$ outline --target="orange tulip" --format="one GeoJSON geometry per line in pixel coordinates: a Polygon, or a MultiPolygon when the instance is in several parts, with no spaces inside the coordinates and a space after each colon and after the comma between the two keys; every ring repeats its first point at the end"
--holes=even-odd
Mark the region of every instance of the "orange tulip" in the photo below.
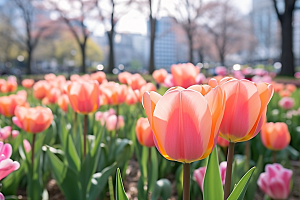
{"type": "Polygon", "coordinates": [[[22,82],[22,86],[28,89],[32,87],[34,83],[34,80],[32,79],[24,79],[22,82]]]}
{"type": "Polygon", "coordinates": [[[47,81],[51,81],[56,79],[56,75],[52,73],[48,74],[47,73],[44,77],[45,80],[47,81]]]}
{"type": "Polygon", "coordinates": [[[53,104],[57,102],[58,97],[61,95],[61,91],[57,88],[53,87],[55,88],[53,88],[49,90],[48,90],[46,98],[47,96],[49,103],[53,104]]]}
{"type": "Polygon", "coordinates": [[[173,76],[174,80],[175,86],[180,86],[186,88],[192,85],[196,84],[196,78],[200,71],[200,68],[197,67],[190,63],[186,63],[188,64],[184,64],[172,65],[171,68],[171,72],[173,76]]]}
{"type": "Polygon", "coordinates": [[[94,112],[99,108],[100,104],[99,105],[100,101],[99,97],[100,95],[99,89],[99,85],[97,81],[77,81],[72,83],[67,86],[67,94],[69,98],[70,103],[72,107],[75,112],[83,114],[87,114],[93,112],[94,112]]]}
{"type": "Polygon", "coordinates": [[[156,82],[160,84],[163,83],[164,83],[165,78],[167,77],[168,73],[165,69],[158,69],[160,70],[155,70],[152,75],[156,82]]]}
{"type": "Polygon", "coordinates": [[[70,80],[74,82],[74,81],[78,81],[82,78],[77,74],[74,74],[70,76],[70,80]]]}
{"type": "Polygon", "coordinates": [[[102,84],[100,87],[101,92],[105,95],[109,105],[118,105],[124,103],[126,100],[128,89],[126,85],[121,85],[117,83],[113,82],[109,82],[105,84],[102,84]]]}
{"type": "Polygon", "coordinates": [[[143,77],[139,74],[135,74],[131,75],[129,79],[127,81],[128,85],[134,90],[139,89],[144,85],[146,84],[146,82],[143,77]]]}
{"type": "Polygon", "coordinates": [[[104,72],[100,71],[97,72],[92,74],[91,73],[91,78],[94,80],[98,81],[99,85],[100,84],[106,79],[106,74],[104,72]]]}
{"type": "Polygon", "coordinates": [[[279,93],[280,96],[283,97],[289,97],[293,94],[288,90],[281,90],[279,93]]]}
{"type": "Polygon", "coordinates": [[[26,105],[26,99],[23,98],[23,97],[16,95],[8,95],[10,96],[6,96],[0,97],[0,113],[6,117],[10,117],[14,116],[14,114],[15,110],[18,105],[22,105],[20,106],[26,105]]]}
{"type": "Polygon", "coordinates": [[[1,88],[1,92],[5,93],[9,93],[13,92],[17,90],[17,86],[18,86],[16,81],[12,80],[8,81],[7,80],[6,84],[2,85],[1,88]]]}
{"type": "Polygon", "coordinates": [[[272,84],[274,88],[274,92],[277,93],[284,89],[284,84],[274,82],[270,83],[272,84]]]}
{"type": "Polygon", "coordinates": [[[58,98],[57,102],[60,108],[65,112],[69,111],[68,110],[69,100],[68,95],[64,94],[62,95],[58,98]]]}
{"type": "Polygon", "coordinates": [[[226,95],[226,102],[224,116],[220,128],[220,136],[225,139],[231,142],[241,142],[249,140],[255,136],[260,130],[264,120],[266,113],[267,106],[273,94],[273,89],[272,85],[266,83],[262,83],[256,84],[250,81],[244,79],[240,80],[234,79],[230,79],[221,85],[221,88],[225,91],[226,95]]]}
{"type": "Polygon", "coordinates": [[[132,105],[138,102],[138,98],[135,93],[131,88],[128,88],[128,93],[126,99],[126,104],[131,105],[132,105]]]}
{"type": "Polygon", "coordinates": [[[40,100],[42,100],[45,96],[46,98],[47,93],[50,88],[50,86],[48,82],[44,80],[43,80],[36,82],[33,87],[35,99],[36,98],[40,100]]]}
{"type": "Polygon", "coordinates": [[[297,89],[297,87],[293,84],[286,84],[285,89],[291,92],[292,93],[296,91],[297,89]]]}
{"type": "Polygon", "coordinates": [[[136,95],[138,98],[141,103],[142,101],[143,95],[146,91],[150,92],[151,91],[156,91],[156,88],[153,83],[148,83],[144,85],[143,85],[140,90],[135,90],[136,95]]]}
{"type": "Polygon", "coordinates": [[[139,118],[137,122],[136,127],[135,129],[137,138],[140,144],[147,147],[151,147],[155,146],[155,144],[153,138],[153,133],[150,126],[149,122],[147,118],[139,118]]]}
{"type": "Polygon", "coordinates": [[[2,79],[0,79],[0,90],[4,84],[5,86],[6,84],[6,80],[2,79]]]}
{"type": "Polygon", "coordinates": [[[21,106],[17,106],[15,110],[15,117],[13,117],[13,122],[20,128],[29,133],[33,133],[33,134],[37,133],[42,132],[47,129],[50,125],[53,119],[53,115],[51,110],[48,108],[40,107],[40,106],[33,108],[28,108],[21,106]]]}
{"type": "Polygon", "coordinates": [[[123,72],[118,75],[119,82],[123,84],[127,84],[129,82],[127,82],[130,78],[132,75],[131,73],[127,72],[123,72]]]}
{"type": "Polygon", "coordinates": [[[261,138],[262,142],[266,148],[273,150],[277,150],[275,151],[281,150],[287,147],[290,142],[291,138],[288,128],[286,124],[282,122],[273,123],[271,122],[272,123],[267,123],[262,126],[261,133],[261,138]]]}
{"type": "Polygon", "coordinates": [[[144,93],[143,98],[143,103],[149,122],[154,134],[154,141],[157,148],[164,157],[169,160],[175,160],[180,162],[189,163],[205,158],[210,154],[217,142],[218,136],[219,126],[223,117],[225,101],[225,94],[220,87],[212,88],[209,86],[194,85],[186,89],[179,87],[170,88],[163,96],[153,91],[144,93]]]}

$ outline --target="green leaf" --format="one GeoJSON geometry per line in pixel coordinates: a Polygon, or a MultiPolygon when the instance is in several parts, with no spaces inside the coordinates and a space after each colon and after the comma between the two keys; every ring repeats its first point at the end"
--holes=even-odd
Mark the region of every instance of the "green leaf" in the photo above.
{"type": "Polygon", "coordinates": [[[1,191],[5,196],[8,195],[12,195],[16,194],[18,188],[21,180],[24,176],[25,170],[26,172],[26,167],[25,162],[21,162],[23,163],[20,163],[20,168],[16,171],[8,175],[2,182],[2,191],[1,191]]]}
{"type": "Polygon", "coordinates": [[[249,182],[253,173],[255,169],[255,167],[253,167],[246,173],[238,183],[230,195],[227,199],[228,200],[243,200],[247,189],[249,184],[249,182]]]}
{"type": "Polygon", "coordinates": [[[204,179],[203,188],[203,195],[205,200],[218,199],[223,199],[224,195],[223,187],[220,175],[218,158],[217,151],[217,146],[216,146],[210,155],[208,161],[208,163],[204,179]]]}
{"type": "Polygon", "coordinates": [[[155,187],[151,196],[151,200],[156,200],[160,198],[163,200],[166,200],[170,198],[171,196],[172,187],[170,181],[167,179],[161,179],[156,182],[155,187]]]}
{"type": "Polygon", "coordinates": [[[89,193],[88,199],[91,200],[92,200],[96,199],[101,192],[103,190],[107,183],[107,181],[109,177],[115,169],[116,165],[116,163],[115,163],[108,167],[107,167],[104,169],[99,173],[95,173],[92,178],[91,181],[91,187],[89,193]]]}
{"type": "Polygon", "coordinates": [[[128,199],[125,192],[122,181],[122,178],[120,173],[120,169],[118,167],[116,177],[116,200],[128,200],[128,199]]]}
{"type": "Polygon", "coordinates": [[[245,197],[245,200],[250,200],[254,199],[257,188],[257,181],[259,177],[259,176],[263,170],[263,157],[261,154],[260,156],[257,163],[257,167],[253,174],[253,175],[249,183],[248,189],[247,189],[245,197]]]}
{"type": "Polygon", "coordinates": [[[158,165],[157,156],[157,152],[155,147],[153,147],[148,150],[151,152],[150,159],[151,161],[150,166],[148,172],[149,172],[148,179],[148,191],[152,192],[153,191],[157,181],[158,177],[158,165]]]}
{"type": "Polygon", "coordinates": [[[69,134],[67,138],[66,148],[65,155],[66,158],[69,166],[71,168],[75,171],[77,171],[79,172],[81,167],[81,163],[80,159],[78,155],[72,139],[71,134],[69,134]]]}

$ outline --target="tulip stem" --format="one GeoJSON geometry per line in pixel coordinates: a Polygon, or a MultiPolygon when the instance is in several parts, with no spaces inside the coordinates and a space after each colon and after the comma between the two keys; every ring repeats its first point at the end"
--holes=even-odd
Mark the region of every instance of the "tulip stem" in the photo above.
{"type": "Polygon", "coordinates": [[[119,116],[118,118],[119,114],[119,105],[116,105],[116,115],[117,119],[115,129],[115,137],[118,138],[118,126],[119,116]]]}
{"type": "Polygon", "coordinates": [[[34,149],[35,146],[36,134],[33,134],[32,145],[32,150],[31,148],[32,153],[31,151],[32,155],[31,158],[32,164],[33,169],[34,167],[34,151],[35,147],[34,149]]]}
{"type": "Polygon", "coordinates": [[[272,155],[273,163],[276,163],[276,151],[272,151],[272,155]]]}
{"type": "Polygon", "coordinates": [[[87,131],[88,119],[88,115],[86,115],[88,114],[84,115],[84,147],[83,158],[85,158],[86,154],[86,143],[87,131]]]}
{"type": "Polygon", "coordinates": [[[183,200],[190,200],[190,163],[183,163],[183,200]]]}
{"type": "Polygon", "coordinates": [[[231,185],[232,167],[234,153],[234,149],[235,143],[231,142],[229,142],[228,152],[227,157],[227,165],[225,181],[224,199],[225,200],[229,197],[230,193],[231,185]]]}
{"type": "Polygon", "coordinates": [[[250,154],[250,141],[246,141],[245,144],[245,155],[246,157],[245,168],[247,172],[249,170],[249,166],[250,154]]]}

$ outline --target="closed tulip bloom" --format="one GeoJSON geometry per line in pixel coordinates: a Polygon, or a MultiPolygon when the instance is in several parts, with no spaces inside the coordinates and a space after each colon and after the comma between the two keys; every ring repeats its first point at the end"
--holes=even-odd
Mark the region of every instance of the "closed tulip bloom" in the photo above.
{"type": "Polygon", "coordinates": [[[109,105],[119,105],[125,102],[127,97],[128,89],[126,85],[121,85],[117,83],[111,82],[110,82],[106,84],[101,86],[100,89],[102,92],[106,97],[109,105]]]}
{"type": "Polygon", "coordinates": [[[81,78],[78,74],[74,74],[70,76],[70,79],[73,83],[75,81],[79,81],[81,78]]]}
{"type": "Polygon", "coordinates": [[[189,163],[203,159],[209,155],[215,146],[217,142],[219,126],[223,116],[225,101],[225,95],[223,91],[220,87],[212,88],[209,86],[194,85],[186,89],[179,87],[170,88],[163,96],[153,91],[144,93],[143,100],[143,104],[151,127],[155,137],[154,138],[155,144],[160,153],[168,160],[173,160],[185,163],[189,163]]]}
{"type": "Polygon", "coordinates": [[[6,80],[4,79],[0,79],[0,90],[2,86],[5,85],[6,85],[6,80]]]}
{"type": "Polygon", "coordinates": [[[36,98],[40,100],[42,100],[45,96],[46,98],[47,93],[50,88],[50,86],[48,82],[43,80],[36,82],[33,87],[35,99],[36,98]]]}
{"type": "Polygon", "coordinates": [[[132,105],[138,102],[139,100],[135,92],[130,88],[129,87],[128,92],[126,99],[126,104],[131,105],[132,105]]]}
{"type": "Polygon", "coordinates": [[[218,75],[222,76],[226,76],[227,72],[227,71],[226,67],[222,66],[217,67],[215,69],[215,73],[218,75]]]}
{"type": "Polygon", "coordinates": [[[15,94],[18,96],[22,98],[23,98],[24,101],[28,100],[27,99],[27,92],[24,90],[20,90],[15,94]]]}
{"type": "MultiPolygon", "coordinates": [[[[193,177],[194,175],[194,178],[198,184],[202,191],[203,191],[203,187],[204,179],[206,171],[206,167],[201,167],[198,169],[194,170],[193,177]]],[[[225,161],[220,163],[219,168],[221,179],[223,185],[225,184],[226,170],[227,166],[227,162],[225,161]]]]}
{"type": "Polygon", "coordinates": [[[100,96],[99,85],[97,81],[77,81],[68,85],[67,92],[67,94],[69,98],[70,103],[74,111],[78,113],[85,114],[86,114],[97,111],[100,105],[99,94],[100,96]]]}
{"type": "Polygon", "coordinates": [[[265,172],[260,174],[259,178],[257,182],[258,185],[261,190],[270,197],[275,200],[280,200],[287,199],[289,195],[290,191],[290,182],[293,172],[292,170],[287,169],[283,168],[280,164],[276,163],[272,164],[267,164],[265,168],[265,172]]]}
{"type": "Polygon", "coordinates": [[[143,95],[146,91],[150,92],[151,91],[156,91],[156,88],[153,83],[148,83],[144,85],[143,85],[140,90],[135,90],[135,93],[138,98],[139,101],[142,102],[143,95]]]}
{"type": "Polygon", "coordinates": [[[56,75],[52,73],[48,74],[47,73],[44,77],[45,80],[47,81],[51,81],[56,79],[56,75]]]}
{"type": "Polygon", "coordinates": [[[137,138],[140,144],[147,147],[151,147],[155,146],[155,144],[153,138],[153,133],[148,120],[147,118],[139,118],[137,122],[136,127],[135,129],[137,138]]]}
{"type": "Polygon", "coordinates": [[[57,102],[57,103],[61,109],[65,112],[69,111],[68,110],[69,100],[68,95],[64,94],[60,96],[59,95],[57,102]]]}
{"type": "Polygon", "coordinates": [[[15,110],[18,105],[22,105],[20,106],[26,105],[26,100],[23,98],[17,95],[8,95],[10,96],[6,96],[0,97],[0,114],[4,115],[6,117],[10,117],[14,116],[14,114],[15,110]]]}
{"type": "Polygon", "coordinates": [[[28,89],[32,88],[33,84],[34,84],[34,80],[32,79],[24,79],[22,82],[22,86],[28,89]]]}
{"type": "Polygon", "coordinates": [[[244,79],[242,80],[230,79],[230,80],[222,84],[221,87],[226,93],[226,101],[225,110],[220,129],[219,135],[223,138],[231,142],[241,142],[249,140],[257,135],[261,128],[263,124],[266,113],[267,106],[273,94],[273,89],[272,85],[266,83],[262,83],[256,84],[250,81],[244,79]]]}
{"type": "Polygon", "coordinates": [[[19,169],[20,165],[17,161],[12,161],[10,158],[10,157],[12,154],[12,148],[10,144],[5,144],[2,142],[0,142],[0,180],[1,180],[12,172],[18,169],[19,169]]]}
{"type": "Polygon", "coordinates": [[[267,123],[262,126],[261,133],[261,140],[265,147],[269,149],[278,151],[283,149],[287,147],[290,142],[291,138],[288,128],[287,124],[282,122],[273,123],[271,122],[272,123],[267,123]]]}
{"type": "Polygon", "coordinates": [[[127,84],[128,82],[128,81],[132,75],[131,73],[127,72],[123,72],[119,74],[118,77],[119,82],[123,84],[127,84]]]}
{"type": "Polygon", "coordinates": [[[53,104],[57,102],[58,99],[61,94],[61,93],[60,89],[53,87],[55,88],[53,88],[49,90],[48,89],[47,96],[49,103],[53,104]]]}
{"type": "Polygon", "coordinates": [[[152,75],[155,81],[160,84],[163,83],[168,74],[168,72],[164,69],[158,69],[160,70],[155,70],[152,75]]]}
{"type": "Polygon", "coordinates": [[[280,97],[289,97],[293,94],[288,90],[281,90],[279,93],[280,97]]]}
{"type": "Polygon", "coordinates": [[[294,84],[286,84],[285,89],[293,93],[294,92],[298,89],[297,88],[294,84]]]}
{"type": "Polygon", "coordinates": [[[13,138],[15,138],[19,135],[19,131],[17,130],[12,130],[12,134],[11,132],[13,138]]]}
{"type": "Polygon", "coordinates": [[[229,146],[229,142],[227,140],[220,137],[218,137],[218,139],[217,144],[222,147],[224,148],[229,146]]]}
{"type": "Polygon", "coordinates": [[[9,93],[14,92],[17,90],[17,82],[13,80],[9,81],[9,79],[1,88],[1,92],[5,93],[9,93]]]}
{"type": "Polygon", "coordinates": [[[0,200],[5,200],[5,199],[4,195],[0,192],[0,200]]]}
{"type": "Polygon", "coordinates": [[[164,81],[163,85],[162,83],[163,86],[168,88],[173,87],[175,86],[174,79],[172,74],[168,74],[164,81]]]}
{"type": "Polygon", "coordinates": [[[142,86],[146,84],[146,82],[143,77],[139,74],[134,74],[132,75],[131,75],[129,79],[127,81],[128,85],[134,90],[138,89],[139,90],[142,86]]]}
{"type": "Polygon", "coordinates": [[[282,108],[286,110],[292,109],[294,106],[295,105],[294,98],[290,97],[283,97],[278,103],[278,105],[282,108]]]}
{"type": "Polygon", "coordinates": [[[197,67],[190,63],[187,63],[185,64],[172,65],[171,68],[171,72],[173,76],[174,80],[175,86],[180,86],[184,88],[186,88],[195,84],[196,84],[196,78],[200,71],[200,68],[197,67]]]}
{"type": "Polygon", "coordinates": [[[106,74],[104,72],[100,71],[97,72],[92,74],[91,73],[91,78],[94,80],[98,81],[99,85],[100,84],[105,80],[106,80],[106,74]]]}
{"type": "Polygon", "coordinates": [[[294,75],[295,78],[300,79],[300,72],[296,72],[294,75]]]}
{"type": "Polygon", "coordinates": [[[7,127],[0,128],[0,140],[3,141],[7,139],[11,134],[12,129],[11,126],[5,126],[7,127]]]}
{"type": "Polygon", "coordinates": [[[31,145],[28,140],[24,139],[23,141],[23,145],[26,153],[30,152],[31,150],[31,145]]]}
{"type": "Polygon", "coordinates": [[[116,129],[116,128],[119,129],[124,127],[124,118],[122,116],[118,116],[118,119],[116,115],[111,115],[107,117],[106,122],[106,127],[108,131],[112,131],[116,129]],[[117,122],[118,120],[118,124],[116,127],[117,122]]]}
{"type": "Polygon", "coordinates": [[[40,106],[33,108],[28,108],[20,106],[17,106],[15,110],[15,117],[13,117],[13,121],[15,125],[16,125],[20,128],[29,133],[33,133],[33,134],[37,133],[42,132],[47,129],[50,125],[53,119],[53,115],[51,110],[48,108],[40,107],[40,106]]]}

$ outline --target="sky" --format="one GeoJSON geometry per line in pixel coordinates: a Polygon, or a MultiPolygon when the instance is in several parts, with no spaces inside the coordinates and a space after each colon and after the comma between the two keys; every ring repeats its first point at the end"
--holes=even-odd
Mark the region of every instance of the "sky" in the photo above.
{"type": "MultiPolygon", "coordinates": [[[[120,33],[137,33],[141,34],[146,35],[147,27],[146,20],[147,22],[147,17],[143,15],[140,12],[132,10],[134,11],[131,11],[120,19],[116,27],[116,31],[120,33]]],[[[246,15],[247,14],[251,11],[252,7],[252,0],[230,0],[240,9],[241,13],[242,13],[246,15]]],[[[103,33],[104,27],[102,26],[97,30],[95,34],[98,35],[103,35],[103,33]]],[[[208,1],[210,0],[205,0],[208,1]]]]}

